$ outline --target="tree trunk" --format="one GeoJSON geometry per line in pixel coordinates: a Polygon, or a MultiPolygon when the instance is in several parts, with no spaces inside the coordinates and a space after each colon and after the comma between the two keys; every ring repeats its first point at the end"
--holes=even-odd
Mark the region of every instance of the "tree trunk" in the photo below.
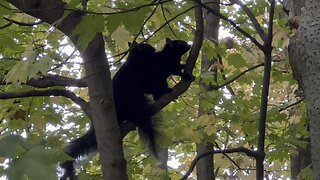
{"type": "Polygon", "coordinates": [[[320,179],[320,120],[320,92],[319,94],[320,82],[319,78],[320,76],[320,6],[320,1],[316,0],[305,0],[305,9],[302,11],[301,20],[296,36],[291,39],[290,47],[290,59],[293,71],[294,71],[294,76],[298,81],[302,88],[304,92],[307,109],[308,113],[311,145],[311,154],[313,173],[313,179],[320,179]]]}
{"type": "Polygon", "coordinates": [[[90,104],[93,114],[92,122],[95,130],[99,153],[102,161],[102,170],[104,179],[127,179],[126,167],[126,163],[123,155],[122,140],[118,126],[117,119],[114,106],[112,86],[111,76],[108,66],[104,45],[104,41],[100,32],[90,43],[89,45],[82,54],[85,60],[85,68],[87,76],[87,82],[89,90],[90,104]]]}
{"type": "MultiPolygon", "coordinates": [[[[206,157],[201,159],[197,164],[196,172],[198,180],[210,180],[214,179],[214,155],[210,155],[206,157]]],[[[205,30],[205,38],[213,40],[218,41],[219,23],[219,18],[209,13],[208,14],[206,10],[204,10],[204,17],[206,21],[206,24],[204,28],[205,30]]],[[[201,154],[205,152],[209,151],[213,149],[213,144],[197,144],[197,154],[201,154]]],[[[206,72],[208,70],[212,63],[205,55],[202,56],[201,66],[202,72],[206,72]]],[[[219,12],[219,0],[206,0],[202,2],[204,3],[211,2],[217,2],[210,5],[212,9],[217,10],[215,11],[219,12]]],[[[199,105],[199,116],[200,116],[206,112],[203,112],[202,102],[203,100],[200,96],[199,105]]],[[[202,86],[204,90],[209,90],[210,88],[206,86],[202,83],[201,87],[202,86]]]]}
{"type": "MultiPolygon", "coordinates": [[[[298,176],[301,171],[302,170],[311,164],[310,139],[311,138],[305,138],[300,140],[308,142],[307,148],[299,147],[301,146],[296,147],[297,153],[290,155],[291,161],[291,179],[296,180],[300,178],[298,176]]],[[[289,62],[291,63],[294,75],[294,78],[298,80],[299,81],[301,81],[301,77],[299,77],[299,71],[297,70],[299,66],[296,61],[301,58],[302,53],[301,55],[294,52],[298,52],[296,43],[297,35],[290,39],[289,46],[289,62]]],[[[288,14],[289,11],[290,15],[291,16],[295,17],[300,17],[301,15],[301,9],[306,6],[304,0],[297,1],[293,1],[289,0],[288,1],[284,1],[284,6],[288,14]]],[[[287,17],[292,28],[296,29],[299,26],[298,21],[295,25],[294,23],[296,22],[290,22],[291,17],[289,18],[287,15],[287,17]]],[[[294,134],[293,136],[292,134],[293,138],[297,138],[294,134]]],[[[299,85],[302,86],[301,82],[299,85]]]]}

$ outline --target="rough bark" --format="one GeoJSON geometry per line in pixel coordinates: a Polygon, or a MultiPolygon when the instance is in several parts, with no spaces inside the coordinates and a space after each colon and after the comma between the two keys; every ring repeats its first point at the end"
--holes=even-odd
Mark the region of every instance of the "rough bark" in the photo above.
{"type": "MultiPolygon", "coordinates": [[[[291,167],[291,179],[295,180],[300,178],[298,176],[301,171],[301,170],[305,168],[311,164],[311,155],[310,144],[306,148],[300,147],[301,146],[296,147],[297,153],[290,155],[291,167]]],[[[297,35],[296,35],[291,38],[290,37],[289,46],[289,61],[293,70],[294,78],[301,82],[301,78],[299,74],[299,65],[296,63],[300,63],[297,60],[301,59],[303,54],[299,54],[299,50],[297,48],[296,50],[298,43],[297,45],[296,38],[297,40],[297,35]]],[[[284,7],[288,14],[289,12],[291,17],[287,16],[287,17],[289,21],[289,25],[295,25],[290,27],[294,29],[299,26],[299,22],[290,22],[292,17],[296,17],[296,20],[300,18],[301,14],[301,10],[305,5],[305,4],[304,0],[297,1],[293,1],[287,0],[289,1],[284,1],[284,7]]],[[[302,139],[303,140],[310,143],[310,137],[302,139]]],[[[296,135],[292,135],[293,138],[297,138],[296,135]]],[[[301,83],[300,86],[302,85],[301,83]]]]}
{"type": "MultiPolygon", "coordinates": [[[[84,51],[80,51],[85,62],[85,70],[88,76],[87,78],[90,100],[90,104],[92,111],[93,117],[92,121],[95,129],[98,145],[98,150],[100,154],[104,179],[127,179],[126,166],[122,150],[122,143],[117,123],[114,106],[113,99],[111,77],[110,72],[107,68],[102,71],[101,67],[108,67],[106,57],[103,38],[101,33],[97,33],[84,51]]],[[[56,27],[69,37],[74,44],[77,45],[77,36],[70,36],[76,26],[81,20],[84,15],[81,11],[71,11],[67,17],[63,19],[61,23],[56,23],[63,15],[66,4],[59,0],[31,0],[27,1],[21,0],[7,0],[12,4],[22,11],[44,21],[56,27]]]]}
{"type": "Polygon", "coordinates": [[[105,70],[102,68],[108,67],[102,34],[97,34],[83,53],[84,60],[89,61],[85,65],[86,74],[88,75],[87,80],[89,91],[90,101],[93,117],[93,123],[96,135],[98,146],[98,151],[102,160],[102,163],[104,179],[127,179],[126,167],[126,163],[123,155],[122,140],[118,126],[114,105],[113,98],[111,75],[109,69],[105,70]]]}
{"type": "MultiPolygon", "coordinates": [[[[207,156],[198,161],[196,169],[197,179],[202,180],[210,180],[214,179],[214,154],[207,156]]],[[[204,10],[204,18],[206,22],[206,24],[204,27],[205,38],[209,39],[210,40],[218,41],[219,23],[219,18],[209,13],[208,14],[206,10],[204,10]]],[[[211,150],[213,150],[213,144],[197,144],[197,154],[202,154],[211,150]]],[[[202,57],[201,66],[202,72],[206,72],[208,70],[212,63],[212,61],[206,57],[205,53],[202,57]]],[[[218,12],[219,12],[219,0],[206,0],[202,2],[204,3],[211,2],[216,2],[209,6],[218,12]]],[[[205,113],[203,110],[202,104],[203,98],[200,97],[199,104],[199,116],[203,115],[205,113]]],[[[204,90],[208,90],[211,88],[209,87],[208,87],[202,83],[201,87],[202,86],[204,90]]]]}
{"type": "Polygon", "coordinates": [[[302,88],[304,92],[307,108],[309,120],[309,124],[311,145],[311,154],[313,173],[313,179],[320,179],[320,120],[320,92],[319,94],[320,86],[320,1],[316,0],[305,0],[305,8],[302,12],[301,19],[297,33],[290,45],[290,60],[293,67],[294,74],[302,88]]]}

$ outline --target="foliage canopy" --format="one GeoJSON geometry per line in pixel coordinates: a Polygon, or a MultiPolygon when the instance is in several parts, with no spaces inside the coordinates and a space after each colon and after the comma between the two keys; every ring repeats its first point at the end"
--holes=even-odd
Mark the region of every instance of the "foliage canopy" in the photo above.
{"type": "MultiPolygon", "coordinates": [[[[98,31],[103,33],[110,66],[103,69],[110,69],[114,75],[126,56],[128,48],[127,42],[135,40],[139,42],[146,41],[160,50],[166,38],[181,39],[192,42],[194,36],[195,22],[192,1],[172,1],[168,0],[147,2],[142,0],[136,1],[108,1],[96,0],[87,2],[86,14],[71,35],[79,37],[78,44],[74,45],[62,32],[34,17],[21,12],[5,0],[0,3],[0,77],[1,81],[0,130],[0,173],[10,179],[57,179],[56,168],[57,163],[69,158],[63,152],[64,144],[82,134],[88,129],[89,120],[75,100],[76,96],[88,101],[88,92],[83,78],[90,75],[84,73],[80,54],[77,49],[85,49],[98,31]]],[[[124,138],[124,152],[128,165],[128,175],[130,179],[140,179],[158,177],[162,179],[179,179],[188,168],[195,155],[195,143],[214,143],[216,149],[243,147],[251,149],[257,148],[257,134],[264,60],[263,53],[251,42],[225,21],[221,21],[220,34],[220,41],[204,40],[198,61],[193,72],[196,79],[185,93],[162,110],[159,116],[163,119],[162,130],[163,134],[162,145],[169,147],[169,169],[168,173],[153,165],[156,161],[145,153],[145,149],[141,146],[136,132],[132,132],[124,138]],[[201,73],[201,55],[205,55],[212,60],[210,68],[201,73]],[[202,104],[204,115],[198,116],[199,97],[205,98],[202,104]],[[234,44],[230,49],[225,42],[230,38],[234,44]],[[200,82],[212,88],[208,91],[204,90],[200,82]]],[[[304,140],[308,135],[306,124],[306,110],[302,103],[290,107],[292,103],[301,102],[297,93],[297,83],[293,80],[286,50],[291,32],[286,26],[286,21],[280,17],[281,6],[277,5],[274,20],[271,87],[270,85],[266,135],[266,174],[274,179],[290,177],[290,155],[296,153],[297,146],[306,148],[307,144],[304,140]]],[[[235,153],[226,155],[221,154],[215,155],[215,166],[218,170],[217,177],[233,176],[242,179],[249,179],[256,176],[254,160],[242,154],[235,153]]],[[[221,13],[237,24],[259,42],[261,41],[250,20],[243,10],[237,6],[222,2],[221,13]]],[[[268,18],[266,14],[269,4],[265,1],[246,1],[246,6],[249,7],[260,24],[266,25],[268,18]]],[[[101,177],[98,159],[95,155],[93,161],[81,161],[80,177],[85,179],[101,177]]],[[[68,8],[81,10],[83,7],[80,0],[67,0],[68,8]]],[[[173,87],[179,79],[175,77],[170,79],[170,83],[173,87]]],[[[307,167],[302,175],[306,177],[310,175],[307,167]]],[[[65,11],[63,18],[67,17],[69,11],[65,11]]],[[[262,26],[265,31],[267,26],[262,26]]]]}

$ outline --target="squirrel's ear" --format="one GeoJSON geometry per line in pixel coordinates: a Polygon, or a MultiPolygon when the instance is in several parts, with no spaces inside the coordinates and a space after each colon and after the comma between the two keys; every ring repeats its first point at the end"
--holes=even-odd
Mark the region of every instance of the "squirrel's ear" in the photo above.
{"type": "Polygon", "coordinates": [[[131,42],[128,42],[128,46],[131,47],[138,45],[139,44],[135,41],[131,42]]]}
{"type": "Polygon", "coordinates": [[[170,38],[166,38],[166,43],[172,42],[171,41],[171,39],[170,38]]]}

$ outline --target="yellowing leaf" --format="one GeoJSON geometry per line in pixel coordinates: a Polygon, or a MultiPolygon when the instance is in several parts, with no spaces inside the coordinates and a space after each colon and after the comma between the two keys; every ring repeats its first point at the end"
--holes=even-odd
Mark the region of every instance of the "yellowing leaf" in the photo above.
{"type": "Polygon", "coordinates": [[[50,97],[51,102],[56,104],[60,104],[64,102],[63,98],[61,97],[55,96],[51,98],[50,97]]]}
{"type": "Polygon", "coordinates": [[[33,125],[36,127],[34,128],[45,130],[46,126],[46,122],[44,121],[42,117],[36,115],[32,116],[32,117],[30,122],[34,124],[33,125]]]}
{"type": "Polygon", "coordinates": [[[216,132],[216,127],[212,125],[205,127],[204,132],[206,132],[208,136],[210,136],[214,133],[216,132]]]}
{"type": "Polygon", "coordinates": [[[10,83],[10,82],[15,86],[17,87],[21,85],[21,83],[25,83],[27,80],[28,72],[28,68],[29,64],[26,62],[20,61],[22,62],[19,62],[10,69],[10,70],[5,77],[5,79],[6,83],[10,83]]]}
{"type": "Polygon", "coordinates": [[[21,56],[21,59],[27,61],[31,63],[31,62],[35,62],[36,58],[38,54],[37,52],[33,50],[33,45],[31,44],[27,46],[25,50],[21,56]]]}
{"type": "Polygon", "coordinates": [[[192,137],[194,133],[192,130],[193,129],[187,128],[186,127],[183,131],[183,137],[187,139],[188,139],[192,137]]]}
{"type": "Polygon", "coordinates": [[[128,31],[122,27],[118,27],[114,32],[111,37],[112,37],[112,38],[116,43],[120,49],[126,49],[130,48],[128,46],[128,42],[132,40],[132,37],[128,31]]]}
{"type": "Polygon", "coordinates": [[[201,126],[207,126],[209,124],[213,124],[215,121],[215,117],[212,115],[205,114],[205,115],[200,116],[197,121],[197,124],[201,126]]]}

